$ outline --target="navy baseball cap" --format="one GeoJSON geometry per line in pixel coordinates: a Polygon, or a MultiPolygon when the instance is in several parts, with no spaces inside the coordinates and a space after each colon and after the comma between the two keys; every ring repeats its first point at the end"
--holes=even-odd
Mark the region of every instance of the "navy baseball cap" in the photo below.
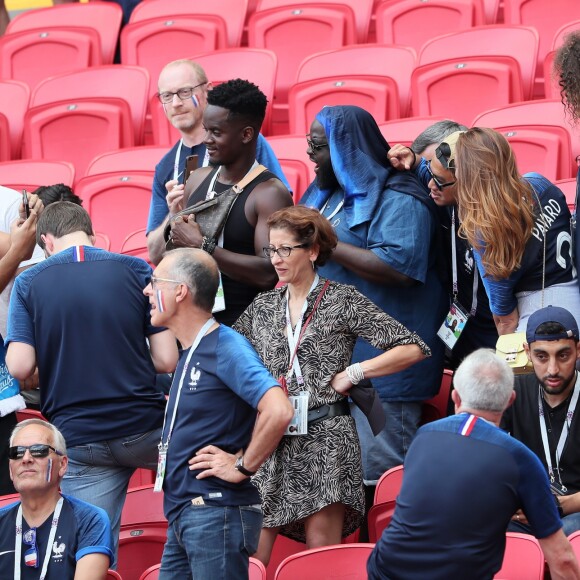
{"type": "Polygon", "coordinates": [[[567,310],[560,307],[549,305],[533,313],[528,320],[526,332],[526,340],[529,345],[532,342],[540,340],[553,341],[563,339],[572,339],[579,340],[579,334],[578,325],[574,316],[567,310]],[[551,322],[560,324],[564,329],[562,333],[546,335],[538,334],[537,330],[542,324],[551,322]]]}

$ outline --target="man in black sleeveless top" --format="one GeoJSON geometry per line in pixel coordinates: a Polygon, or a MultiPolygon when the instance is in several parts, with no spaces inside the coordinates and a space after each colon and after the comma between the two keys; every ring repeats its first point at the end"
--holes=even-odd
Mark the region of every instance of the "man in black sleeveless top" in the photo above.
{"type": "MultiPolygon", "coordinates": [[[[268,231],[266,221],[270,214],[279,209],[292,205],[292,199],[287,189],[278,178],[266,170],[249,183],[233,204],[220,239],[213,241],[204,238],[193,217],[183,216],[173,224],[171,234],[174,246],[201,248],[214,256],[220,269],[226,310],[214,311],[215,318],[222,323],[231,325],[259,292],[273,287],[277,280],[270,262],[263,257],[262,248],[268,245],[268,231]]],[[[245,80],[235,79],[219,85],[207,94],[208,105],[203,116],[203,125],[206,132],[204,141],[210,160],[210,167],[201,168],[193,172],[187,182],[184,192],[177,190],[173,196],[171,191],[166,197],[172,214],[199,201],[220,193],[241,181],[254,168],[256,157],[256,143],[266,109],[267,99],[257,86],[245,80]]]]}

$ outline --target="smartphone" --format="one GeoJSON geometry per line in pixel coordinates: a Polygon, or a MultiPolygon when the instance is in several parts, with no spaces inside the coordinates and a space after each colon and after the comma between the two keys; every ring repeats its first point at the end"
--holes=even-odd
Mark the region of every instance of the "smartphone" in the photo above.
{"type": "Polygon", "coordinates": [[[189,179],[190,174],[198,168],[198,154],[193,154],[186,158],[184,178],[183,184],[187,183],[188,177],[189,179]]]}
{"type": "Polygon", "coordinates": [[[22,202],[26,218],[30,217],[30,207],[27,192],[24,188],[22,191],[22,202]]]}

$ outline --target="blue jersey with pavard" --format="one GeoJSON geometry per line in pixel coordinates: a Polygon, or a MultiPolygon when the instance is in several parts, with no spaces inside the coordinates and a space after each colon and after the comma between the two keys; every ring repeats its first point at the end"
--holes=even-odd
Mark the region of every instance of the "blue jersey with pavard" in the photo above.
{"type": "MultiPolygon", "coordinates": [[[[201,497],[206,505],[231,506],[259,504],[261,500],[257,490],[249,479],[236,483],[230,483],[215,477],[197,480],[196,475],[200,472],[188,470],[188,461],[200,449],[208,445],[214,445],[227,452],[234,454],[247,447],[250,441],[256,418],[256,409],[260,400],[267,391],[278,384],[266,369],[255,351],[247,340],[229,327],[220,325],[217,329],[203,337],[191,358],[183,384],[174,427],[168,446],[166,474],[164,482],[164,510],[167,518],[171,523],[186,505],[191,505],[191,500],[201,497]]],[[[175,373],[167,408],[167,417],[163,437],[166,442],[175,405],[179,383],[189,349],[182,353],[175,373]]]]}
{"type": "MultiPolygon", "coordinates": [[[[50,557],[46,580],[54,580],[73,579],[75,572],[76,562],[85,555],[94,554],[105,554],[112,562],[112,539],[109,518],[104,510],[70,496],[63,496],[64,500],[50,557]]],[[[13,578],[14,569],[15,531],[16,517],[20,501],[0,509],[0,578],[4,579],[13,578]]],[[[21,579],[26,580],[38,580],[45,556],[51,527],[52,515],[37,529],[38,568],[21,565],[21,579]]],[[[23,535],[30,529],[23,517],[23,535]]],[[[22,560],[24,563],[24,553],[29,547],[23,543],[22,550],[22,560]]]]}
{"type": "Polygon", "coordinates": [[[67,249],[28,269],[16,278],[11,297],[6,345],[13,341],[28,344],[35,347],[40,380],[41,411],[63,434],[68,445],[72,446],[145,432],[161,426],[165,401],[164,393],[155,386],[155,370],[145,338],[164,329],[151,326],[149,300],[141,293],[151,277],[151,267],[141,259],[112,253],[88,246],[76,246],[67,249]]]}

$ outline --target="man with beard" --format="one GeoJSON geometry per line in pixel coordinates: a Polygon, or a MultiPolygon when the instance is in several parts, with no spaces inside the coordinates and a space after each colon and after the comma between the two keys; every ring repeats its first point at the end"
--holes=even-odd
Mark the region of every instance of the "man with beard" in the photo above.
{"type": "MultiPolygon", "coordinates": [[[[401,464],[421,419],[422,402],[434,396],[440,388],[444,345],[435,335],[444,320],[447,306],[446,293],[436,273],[438,222],[433,201],[414,174],[396,172],[387,159],[388,145],[371,115],[361,108],[352,106],[324,107],[318,114],[307,137],[308,153],[315,166],[316,178],[301,199],[302,204],[318,209],[334,226],[339,242],[328,263],[318,271],[323,276],[342,283],[354,285],[359,291],[424,340],[432,350],[431,357],[401,372],[372,380],[379,395],[387,418],[385,429],[375,437],[362,413],[355,407],[352,412],[361,441],[364,477],[368,499],[372,497],[377,480],[387,469],[401,464]]],[[[352,363],[375,357],[379,353],[367,343],[359,340],[355,346],[352,363]]]]}
{"type": "MultiPolygon", "coordinates": [[[[580,420],[575,412],[580,392],[580,385],[577,379],[576,362],[580,355],[579,332],[577,322],[570,312],[560,307],[548,306],[535,312],[528,320],[526,334],[526,351],[534,367],[534,374],[517,376],[515,389],[517,394],[515,402],[504,414],[501,426],[535,453],[544,465],[550,477],[552,491],[562,518],[564,532],[568,535],[580,528],[580,459],[576,442],[580,436],[580,420]]],[[[526,514],[519,510],[512,519],[508,530],[530,533],[526,514]]]]}
{"type": "MultiPolygon", "coordinates": [[[[225,308],[214,312],[217,321],[228,325],[232,325],[260,291],[273,288],[278,280],[270,261],[263,258],[263,248],[269,245],[267,219],[276,210],[292,205],[292,198],[283,183],[267,169],[250,181],[234,201],[219,239],[209,239],[203,236],[193,216],[181,216],[172,221],[171,236],[174,247],[200,248],[214,257],[220,269],[225,308]]],[[[256,153],[259,132],[265,115],[267,99],[257,86],[245,80],[235,79],[221,84],[207,93],[207,106],[203,114],[204,143],[209,159],[210,166],[196,169],[188,180],[184,191],[174,188],[167,197],[171,215],[200,201],[218,196],[250,175],[257,166],[256,153]]]]}

